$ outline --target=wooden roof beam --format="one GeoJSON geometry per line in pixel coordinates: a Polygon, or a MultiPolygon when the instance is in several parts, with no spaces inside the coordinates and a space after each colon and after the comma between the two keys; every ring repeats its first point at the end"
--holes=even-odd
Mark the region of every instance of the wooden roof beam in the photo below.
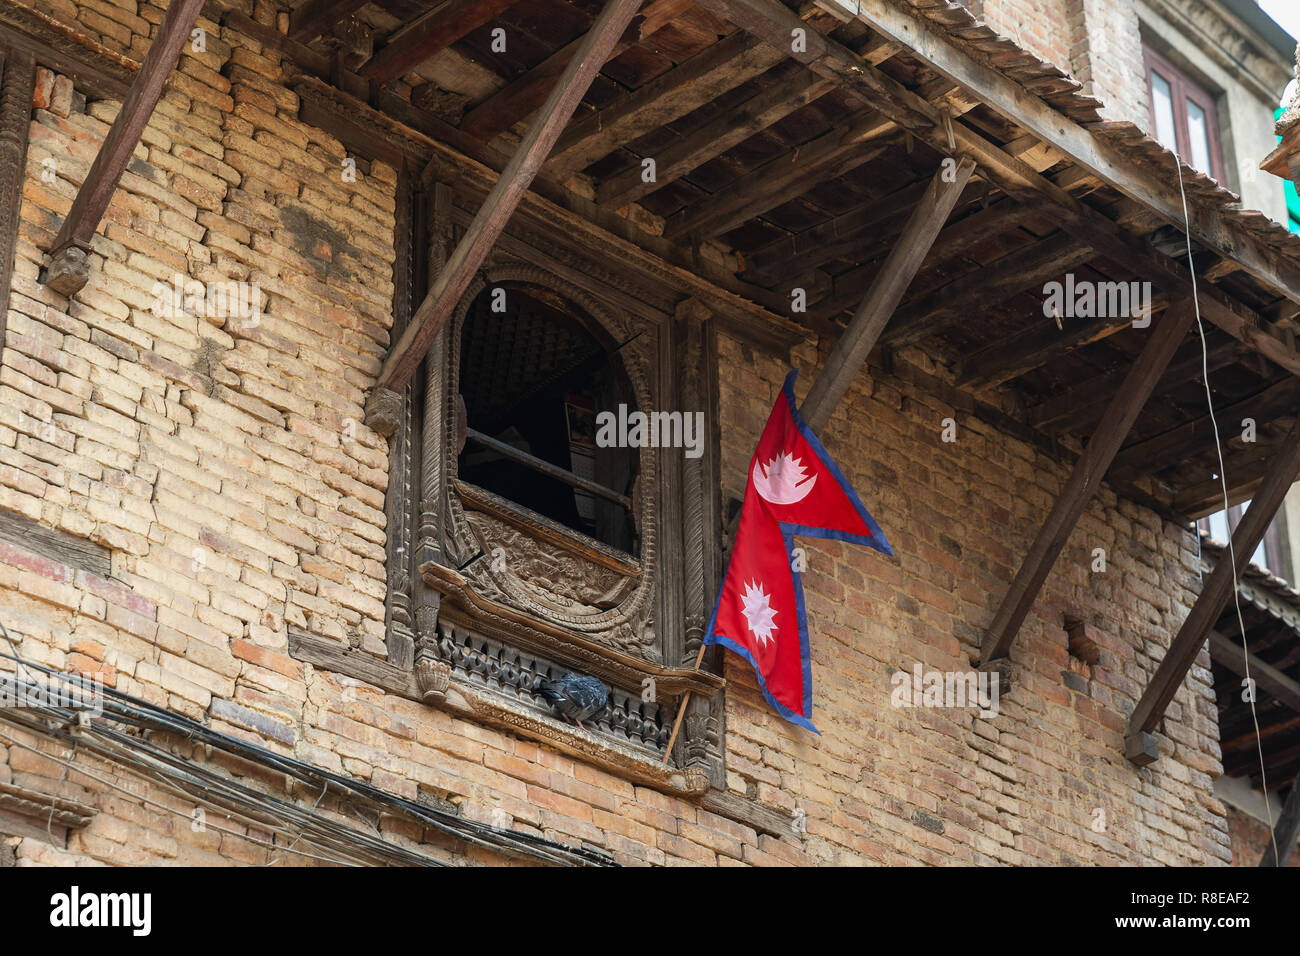
{"type": "MultiPolygon", "coordinates": [[[[1029,423],[1035,427],[1059,426],[1067,429],[1094,421],[1104,405],[1112,399],[1127,373],[1126,367],[1094,376],[1029,409],[1029,423]]],[[[1244,347],[1233,338],[1209,347],[1204,363],[1199,341],[1188,343],[1172,361],[1161,382],[1161,386],[1172,386],[1182,384],[1189,378],[1199,379],[1205,371],[1212,372],[1238,361],[1244,347]]]]}
{"type": "Polygon", "coordinates": [[[1281,445],[1264,479],[1232,536],[1232,549],[1237,557],[1235,572],[1232,561],[1220,559],[1212,572],[1205,580],[1200,594],[1138,702],[1127,725],[1125,756],[1140,767],[1158,760],[1158,744],[1154,735],[1169,703],[1181,686],[1188,670],[1204,645],[1208,633],[1223,612],[1251,555],[1257,548],[1291,486],[1300,476],[1300,420],[1281,445]]]}
{"type": "Polygon", "coordinates": [[[297,42],[308,43],[328,32],[335,24],[341,22],[366,4],[369,0],[306,0],[294,9],[290,15],[288,36],[297,42]]]}
{"type": "Polygon", "coordinates": [[[88,281],[88,255],[93,238],[124,172],[164,90],[166,84],[203,6],[204,0],[171,0],[157,33],[110,129],[50,249],[50,263],[42,277],[50,288],[65,296],[75,295],[88,281]]]}
{"type": "Polygon", "coordinates": [[[693,235],[708,238],[724,233],[803,194],[821,182],[848,172],[878,157],[884,149],[880,142],[898,129],[894,123],[867,107],[812,141],[786,151],[742,175],[736,182],[672,216],[664,224],[663,235],[671,240],[693,235]]]}
{"type": "Polygon", "coordinates": [[[880,335],[939,235],[975,168],[971,161],[964,159],[953,169],[942,168],[935,174],[874,284],[835,347],[802,405],[801,413],[815,432],[825,425],[862,367],[880,335]]]}
{"type": "Polygon", "coordinates": [[[1128,475],[1149,467],[1153,461],[1178,461],[1196,447],[1213,441],[1215,421],[1220,425],[1220,437],[1225,443],[1241,430],[1243,417],[1253,417],[1261,426],[1273,418],[1294,416],[1300,403],[1300,382],[1293,378],[1285,378],[1267,386],[1258,392],[1227,407],[1217,409],[1213,417],[1208,413],[1160,434],[1126,446],[1115,459],[1114,468],[1116,474],[1128,475]]]}
{"type": "Polygon", "coordinates": [[[776,84],[756,94],[741,104],[721,128],[715,122],[683,137],[652,157],[655,162],[655,175],[652,181],[645,181],[640,163],[605,180],[597,189],[597,202],[604,206],[618,208],[638,200],[680,178],[824,95],[836,86],[833,82],[806,72],[789,84],[776,84]]]}
{"type": "Polygon", "coordinates": [[[612,152],[622,145],[685,115],[775,66],[786,57],[743,31],[737,31],[603,108],[574,120],[556,145],[554,153],[547,163],[547,173],[560,180],[564,180],[612,152]]]}
{"type": "MultiPolygon", "coordinates": [[[[468,111],[461,120],[459,129],[484,142],[507,130],[534,112],[541,106],[553,85],[581,45],[583,37],[579,36],[550,55],[544,61],[511,82],[468,111]]],[[[693,0],[648,0],[632,23],[610,52],[609,59],[614,59],[658,30],[674,17],[692,5],[693,0]]]]}
{"type": "MultiPolygon", "coordinates": [[[[982,348],[962,360],[955,369],[958,386],[979,389],[993,387],[1020,377],[1060,354],[1100,341],[1129,327],[1135,320],[1128,314],[1082,320],[1070,320],[1059,328],[1055,320],[1044,317],[1038,324],[982,348]]],[[[1168,304],[1166,296],[1155,296],[1150,303],[1150,314],[1154,315],[1164,310],[1168,304]]]]}
{"type": "Polygon", "coordinates": [[[1286,867],[1300,837],[1300,773],[1298,773],[1291,785],[1280,815],[1274,827],[1272,837],[1258,863],[1258,867],[1286,867]]]}
{"type": "Polygon", "coordinates": [[[640,4],[640,0],[609,0],[588,33],[582,48],[574,56],[472,222],[403,333],[388,354],[366,407],[366,424],[384,436],[392,434],[399,419],[402,392],[526,192],[560,134],[640,4]]]}
{"type": "Polygon", "coordinates": [[[1027,247],[1008,254],[990,264],[958,278],[907,304],[884,337],[890,345],[911,344],[982,307],[999,304],[1028,289],[1033,288],[1092,258],[1093,251],[1067,232],[1055,234],[1027,247]]]}
{"type": "Polygon", "coordinates": [[[386,44],[357,70],[361,76],[383,83],[388,83],[402,76],[514,5],[519,0],[446,0],[395,32],[386,44]]]}
{"type": "MultiPolygon", "coordinates": [[[[1224,467],[1229,480],[1227,506],[1231,507],[1249,500],[1264,478],[1278,450],[1277,445],[1262,445],[1258,443],[1234,454],[1226,450],[1224,467]]],[[[1204,466],[1204,479],[1176,490],[1173,504],[1176,511],[1197,519],[1224,509],[1223,482],[1219,477],[1220,469],[1216,458],[1204,466]]],[[[1187,472],[1188,466],[1184,463],[1182,470],[1187,472]]]]}
{"type": "Polygon", "coordinates": [[[1280,703],[1300,714],[1300,683],[1248,651],[1243,653],[1243,647],[1238,639],[1228,637],[1213,629],[1209,634],[1209,645],[1212,660],[1243,678],[1249,676],[1257,686],[1280,703]]]}
{"type": "MultiPolygon", "coordinates": [[[[1006,201],[971,214],[944,229],[927,258],[927,265],[935,266],[963,255],[979,243],[1009,230],[1023,215],[1024,207],[1010,201],[1006,201]]],[[[821,319],[830,319],[850,306],[874,278],[880,267],[880,262],[870,261],[863,265],[836,276],[831,294],[816,302],[809,315],[821,319]]],[[[841,243],[827,243],[826,248],[842,255],[843,248],[841,243]]],[[[808,261],[802,257],[793,257],[802,263],[808,261]]]]}
{"type": "Polygon", "coordinates": [[[1183,300],[1170,307],[1150,328],[1148,340],[1079,459],[1040,529],[981,643],[981,667],[991,667],[1009,656],[1012,644],[1082,513],[1095,494],[1121,444],[1196,318],[1192,302],[1183,300]]]}

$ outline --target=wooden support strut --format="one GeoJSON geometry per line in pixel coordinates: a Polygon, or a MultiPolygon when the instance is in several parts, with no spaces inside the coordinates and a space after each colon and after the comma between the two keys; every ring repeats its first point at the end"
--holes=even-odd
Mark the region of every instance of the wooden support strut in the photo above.
{"type": "Polygon", "coordinates": [[[588,33],[580,50],[574,55],[505,170],[501,174],[407,328],[388,355],[366,409],[366,424],[383,435],[390,435],[396,427],[401,392],[417,368],[509,220],[583,96],[637,10],[641,0],[610,0],[588,33]]]}
{"type": "Polygon", "coordinates": [[[116,118],[95,159],[49,252],[51,259],[43,280],[52,290],[71,297],[89,280],[87,259],[91,241],[161,96],[203,6],[205,0],[172,0],[141,67],[131,86],[116,118]]]}
{"type": "Polygon", "coordinates": [[[1300,836],[1300,774],[1297,774],[1273,830],[1272,837],[1258,864],[1259,867],[1286,866],[1300,836]]]}
{"type": "Polygon", "coordinates": [[[1193,302],[1181,300],[1166,310],[1154,325],[1149,338],[1077,462],[1037,536],[982,641],[981,666],[986,667],[1008,656],[1012,643],[1085,507],[1096,493],[1114,457],[1196,317],[1193,302]]]}
{"type": "Polygon", "coordinates": [[[856,376],[935,242],[976,167],[970,159],[962,158],[954,169],[944,164],[915,208],[899,240],[833,351],[801,407],[804,418],[816,432],[825,424],[856,376]]]}
{"type": "Polygon", "coordinates": [[[1126,737],[1126,756],[1140,766],[1150,764],[1159,757],[1154,732],[1189,669],[1205,642],[1207,635],[1229,601],[1250,555],[1254,553],[1287,493],[1300,474],[1300,418],[1285,439],[1278,446],[1279,451],[1232,537],[1232,551],[1237,557],[1236,569],[1227,554],[1219,558],[1201,593],[1171,644],[1169,649],[1130,717],[1126,737]]]}

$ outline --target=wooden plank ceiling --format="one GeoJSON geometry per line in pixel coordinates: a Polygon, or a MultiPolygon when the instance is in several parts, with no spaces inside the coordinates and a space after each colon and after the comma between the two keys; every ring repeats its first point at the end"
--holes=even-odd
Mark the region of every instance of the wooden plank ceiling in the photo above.
{"type": "MultiPolygon", "coordinates": [[[[1030,425],[1049,444],[1064,434],[1087,441],[1148,335],[1125,321],[1044,317],[1042,286],[1072,271],[1078,280],[1134,282],[1142,256],[1185,260],[1182,235],[1154,214],[1069,162],[914,56],[855,21],[842,22],[812,4],[780,8],[879,68],[874,97],[813,69],[713,13],[717,1],[646,0],[550,155],[538,181],[592,200],[593,216],[624,217],[639,226],[647,249],[669,249],[676,263],[722,262],[729,290],[786,315],[830,345],[856,309],[942,159],[933,136],[915,135],[881,97],[913,94],[1050,182],[1058,205],[978,169],[887,329],[873,365],[886,365],[897,350],[914,345],[953,367],[958,387],[1030,425]],[[1088,234],[1119,237],[1104,248],[1083,238],[1060,213],[1060,194],[1102,225],[1088,234]],[[807,313],[788,313],[795,288],[807,290],[807,313]],[[643,158],[655,159],[656,181],[643,182],[643,158]]],[[[604,4],[601,0],[306,0],[296,7],[284,51],[303,69],[438,139],[440,130],[455,148],[499,170],[604,4]]],[[[1207,412],[1199,337],[1193,332],[1175,356],[1112,467],[1111,478],[1167,504],[1174,514],[1197,516],[1220,507],[1219,468],[1207,412]]],[[[1208,364],[1234,502],[1248,498],[1300,407],[1300,380],[1207,320],[1208,364]],[[1241,441],[1243,417],[1257,420],[1258,442],[1241,441]]],[[[1299,307],[1237,265],[1194,246],[1202,291],[1259,323],[1292,351],[1299,307]]],[[[1215,193],[1199,178],[1188,184],[1193,201],[1215,193]]],[[[1038,85],[1073,93],[1069,80],[1047,78],[1038,85]]],[[[1156,289],[1155,308],[1162,311],[1170,297],[1156,289]]]]}

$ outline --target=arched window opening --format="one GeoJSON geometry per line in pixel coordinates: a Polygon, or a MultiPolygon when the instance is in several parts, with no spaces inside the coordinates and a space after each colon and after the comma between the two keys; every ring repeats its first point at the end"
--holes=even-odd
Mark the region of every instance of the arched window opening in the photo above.
{"type": "Polygon", "coordinates": [[[459,458],[459,478],[630,555],[639,553],[630,497],[637,474],[637,448],[597,446],[596,414],[604,410],[617,413],[620,403],[634,409],[631,389],[616,354],[617,347],[597,324],[554,291],[520,283],[501,283],[484,289],[469,306],[462,333],[459,379],[466,439],[459,458]]]}

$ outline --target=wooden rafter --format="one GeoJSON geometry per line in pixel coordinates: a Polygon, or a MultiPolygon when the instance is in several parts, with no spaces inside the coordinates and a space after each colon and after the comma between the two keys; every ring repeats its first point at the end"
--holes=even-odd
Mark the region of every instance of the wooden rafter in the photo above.
{"type": "Polygon", "coordinates": [[[409,72],[423,62],[483,25],[519,0],[445,0],[415,21],[399,29],[379,51],[358,69],[361,76],[386,84],[409,72]]]}
{"type": "Polygon", "coordinates": [[[911,344],[980,308],[999,304],[1028,289],[1034,288],[1093,257],[1093,251],[1069,233],[1058,233],[1021,250],[1010,253],[982,268],[960,277],[906,305],[886,335],[886,341],[892,345],[911,344]]]}
{"type": "MultiPolygon", "coordinates": [[[[1212,660],[1243,678],[1250,677],[1259,688],[1279,702],[1300,714],[1300,684],[1281,671],[1249,652],[1244,653],[1239,639],[1230,638],[1217,631],[1211,631],[1209,635],[1209,645],[1212,660]]],[[[1226,559],[1222,555],[1219,560],[1226,559]]]]}
{"type": "Polygon", "coordinates": [[[51,261],[44,277],[49,287],[66,296],[74,295],[88,280],[86,261],[91,242],[141,136],[151,117],[203,5],[204,0],[172,0],[165,13],[157,34],[93,163],[50,250],[51,261]]]}
{"type": "Polygon", "coordinates": [[[826,262],[850,255],[861,257],[865,236],[879,234],[885,225],[909,214],[930,186],[930,180],[922,179],[908,186],[864,201],[803,232],[783,236],[745,257],[745,271],[747,276],[763,284],[774,284],[784,278],[799,275],[826,262]]]}
{"type": "MultiPolygon", "coordinates": [[[[463,116],[459,129],[480,140],[486,141],[509,129],[517,122],[524,119],[542,105],[554,84],[581,45],[583,37],[579,36],[553,53],[539,64],[512,81],[470,110],[463,116]]],[[[690,6],[694,0],[648,0],[624,34],[610,51],[609,58],[613,59],[653,34],[672,18],[690,6]]]]}
{"type": "Polygon", "coordinates": [[[305,0],[290,15],[288,36],[298,42],[307,43],[327,32],[333,25],[342,21],[362,7],[369,0],[305,0]]]}
{"type": "Polygon", "coordinates": [[[1273,830],[1272,837],[1260,859],[1258,867],[1286,866],[1300,836],[1300,774],[1297,774],[1291,785],[1289,792],[1273,830]]]}
{"type": "MultiPolygon", "coordinates": [[[[988,388],[1017,378],[1037,368],[1057,355],[1104,339],[1129,327],[1134,320],[1131,316],[1121,315],[1089,319],[1063,319],[1059,328],[1054,320],[1044,317],[1035,327],[1021,331],[984,347],[961,361],[956,370],[956,380],[960,387],[988,388]]],[[[1168,304],[1163,296],[1153,298],[1150,304],[1152,315],[1164,310],[1168,304]]]]}
{"type": "Polygon", "coordinates": [[[625,143],[662,126],[710,102],[718,96],[769,70],[784,59],[782,54],[741,31],[728,36],[602,109],[575,120],[560,138],[547,165],[550,174],[561,180],[585,168],[625,143]]]}
{"type": "Polygon", "coordinates": [[[1147,341],[1116,396],[1078,460],[1030,548],[983,639],[981,647],[981,664],[987,666],[1007,658],[1014,640],[1050,572],[1089,501],[1093,498],[1120,446],[1196,317],[1192,303],[1180,300],[1153,323],[1147,341]]]}
{"type": "Polygon", "coordinates": [[[1280,445],[1264,479],[1232,536],[1232,551],[1236,556],[1236,570],[1226,555],[1218,560],[1213,571],[1205,581],[1201,593],[1173,640],[1168,651],[1130,716],[1126,738],[1126,756],[1138,765],[1150,764],[1159,757],[1154,733],[1170,701],[1181,686],[1188,670],[1203,646],[1209,631],[1222,613],[1251,554],[1256,550],[1287,492],[1300,474],[1300,424],[1299,420],[1280,445]]]}
{"type": "MultiPolygon", "coordinates": [[[[1023,207],[1011,201],[1003,201],[989,208],[970,215],[944,229],[927,258],[927,266],[933,267],[963,255],[979,243],[1008,231],[1023,215],[1023,207]]],[[[850,307],[875,278],[882,265],[881,261],[872,261],[835,277],[831,291],[815,303],[809,315],[817,319],[829,319],[850,307]]],[[[902,316],[911,306],[905,302],[896,321],[902,324],[902,316]]],[[[825,248],[839,252],[840,243],[828,243],[825,248]]],[[[893,327],[886,329],[885,337],[888,342],[893,327]]]]}
{"type": "Polygon", "coordinates": [[[797,197],[828,178],[839,176],[872,160],[884,150],[881,142],[897,129],[894,123],[868,108],[844,119],[843,124],[826,132],[812,141],[778,155],[745,174],[735,183],[671,217],[665,222],[664,235],[671,239],[689,236],[714,237],[797,197]]]}
{"type": "MultiPolygon", "coordinates": [[[[1262,445],[1257,443],[1240,452],[1233,453],[1226,449],[1224,470],[1229,480],[1227,507],[1248,501],[1266,475],[1277,450],[1276,445],[1262,445]]],[[[1204,478],[1177,491],[1173,504],[1177,512],[1193,517],[1201,517],[1222,510],[1224,506],[1223,483],[1219,477],[1220,469],[1216,458],[1203,467],[1204,478]]]]}
{"type": "Polygon", "coordinates": [[[23,186],[26,176],[26,161],[35,78],[35,59],[30,52],[0,49],[0,347],[4,344],[13,263],[15,258],[23,186]]]}
{"type": "MultiPolygon", "coordinates": [[[[1128,371],[1124,368],[1094,376],[1029,409],[1029,422],[1035,427],[1059,426],[1068,428],[1095,421],[1122,383],[1128,371]]],[[[1189,379],[1199,379],[1204,372],[1213,372],[1237,361],[1240,357],[1243,346],[1235,340],[1229,339],[1209,348],[1204,359],[1199,341],[1187,344],[1173,359],[1162,380],[1161,385],[1181,384],[1189,379]]]]}
{"type": "Polygon", "coordinates": [[[942,168],[935,175],[915,210],[882,271],[831,354],[800,409],[812,429],[818,430],[826,423],[863,365],[902,297],[924,261],[976,167],[969,159],[962,159],[953,170],[942,168]]]}
{"type": "Polygon", "coordinates": [[[1275,418],[1294,415],[1300,404],[1300,381],[1294,378],[1285,378],[1266,387],[1248,397],[1216,411],[1213,416],[1207,413],[1160,434],[1124,447],[1115,460],[1116,474],[1128,474],[1148,468],[1153,461],[1178,461],[1188,452],[1213,439],[1215,422],[1219,424],[1221,438],[1225,441],[1241,430],[1243,418],[1254,418],[1260,426],[1275,418]]]}
{"type": "Polygon", "coordinates": [[[790,84],[775,84],[749,98],[726,117],[722,126],[711,123],[682,138],[654,156],[656,171],[653,181],[646,181],[638,164],[603,181],[597,191],[597,201],[602,205],[618,208],[664,187],[820,97],[835,86],[831,81],[804,72],[790,84]]]}
{"type": "Polygon", "coordinates": [[[366,423],[386,436],[395,430],[403,390],[531,184],[557,138],[639,6],[640,0],[610,0],[588,33],[583,46],[572,59],[513,156],[411,320],[410,325],[389,352],[367,406],[366,423]]]}

